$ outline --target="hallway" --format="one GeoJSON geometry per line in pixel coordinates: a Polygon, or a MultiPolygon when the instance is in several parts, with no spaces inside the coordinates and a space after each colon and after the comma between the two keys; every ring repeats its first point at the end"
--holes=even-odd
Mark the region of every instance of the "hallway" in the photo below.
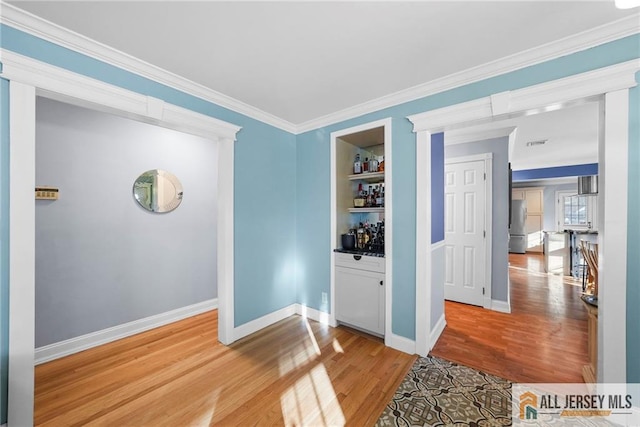
{"type": "Polygon", "coordinates": [[[507,314],[468,305],[446,301],[445,310],[447,326],[430,354],[499,376],[515,382],[583,382],[582,368],[587,362],[587,312],[580,298],[581,284],[567,277],[544,274],[542,254],[509,254],[509,268],[511,303],[511,313],[507,314]]]}

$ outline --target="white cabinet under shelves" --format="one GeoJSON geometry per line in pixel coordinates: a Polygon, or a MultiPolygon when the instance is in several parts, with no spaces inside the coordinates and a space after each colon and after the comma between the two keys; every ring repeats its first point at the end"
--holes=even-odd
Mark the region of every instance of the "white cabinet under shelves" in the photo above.
{"type": "Polygon", "coordinates": [[[376,335],[383,336],[385,327],[385,288],[384,283],[385,258],[336,253],[335,299],[336,321],[376,335]]]}

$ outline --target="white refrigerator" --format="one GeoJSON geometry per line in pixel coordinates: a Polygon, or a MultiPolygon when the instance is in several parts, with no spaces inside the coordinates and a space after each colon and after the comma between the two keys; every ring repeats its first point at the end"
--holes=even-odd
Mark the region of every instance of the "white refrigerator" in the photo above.
{"type": "Polygon", "coordinates": [[[527,214],[526,200],[512,200],[511,211],[511,218],[509,232],[509,252],[523,254],[526,252],[527,244],[527,238],[525,226],[527,214]]]}

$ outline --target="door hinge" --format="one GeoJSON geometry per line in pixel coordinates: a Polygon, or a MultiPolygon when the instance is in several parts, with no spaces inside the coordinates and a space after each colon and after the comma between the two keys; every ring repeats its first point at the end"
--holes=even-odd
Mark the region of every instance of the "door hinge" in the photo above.
{"type": "Polygon", "coordinates": [[[484,173],[483,175],[484,177],[485,182],[486,180],[486,173],[484,173]]]}
{"type": "Polygon", "coordinates": [[[486,238],[486,230],[483,230],[483,238],[486,238]]]}
{"type": "Polygon", "coordinates": [[[482,290],[482,294],[485,295],[485,289],[483,286],[482,290]]]}

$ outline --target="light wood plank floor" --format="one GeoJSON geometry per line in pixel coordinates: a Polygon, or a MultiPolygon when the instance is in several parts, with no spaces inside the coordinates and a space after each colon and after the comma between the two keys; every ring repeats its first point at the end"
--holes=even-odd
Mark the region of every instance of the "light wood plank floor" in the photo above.
{"type": "Polygon", "coordinates": [[[588,363],[587,348],[587,312],[580,299],[581,283],[572,279],[543,273],[543,255],[533,254],[519,255],[511,253],[509,271],[511,283],[511,315],[468,305],[445,301],[445,312],[447,326],[431,354],[517,382],[583,382],[582,367],[588,363]]]}
{"type": "Polygon", "coordinates": [[[217,310],[54,361],[36,367],[35,424],[54,426],[101,425],[106,426],[283,425],[373,425],[416,358],[383,346],[383,342],[343,328],[332,328],[294,316],[227,347],[217,343],[217,310]]]}
{"type": "MultiPolygon", "coordinates": [[[[227,425],[324,425],[329,424],[372,425],[416,358],[384,347],[381,341],[344,328],[335,329],[294,316],[227,347],[217,343],[217,310],[36,367],[35,425],[70,425],[148,426],[227,425]]],[[[541,273],[541,256],[510,256],[512,311],[510,315],[461,304],[446,302],[447,326],[431,354],[518,382],[582,382],[581,369],[586,362],[586,313],[579,299],[580,288],[576,282],[541,273]]]]}

